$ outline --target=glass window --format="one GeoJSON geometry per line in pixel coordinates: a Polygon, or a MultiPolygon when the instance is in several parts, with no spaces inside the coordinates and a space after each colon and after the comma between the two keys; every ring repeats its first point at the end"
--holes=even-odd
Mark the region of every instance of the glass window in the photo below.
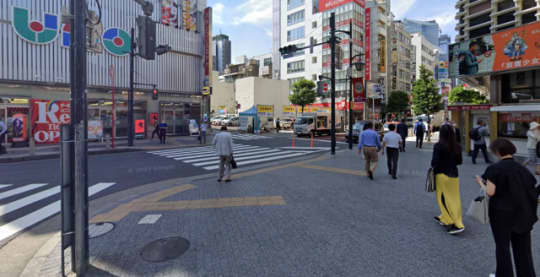
{"type": "Polygon", "coordinates": [[[287,0],[287,6],[288,10],[290,10],[301,6],[304,5],[304,0],[287,0]]]}
{"type": "Polygon", "coordinates": [[[312,24],[312,28],[315,28],[313,29],[317,28],[317,21],[313,21],[312,24]]]}
{"type": "Polygon", "coordinates": [[[264,66],[267,66],[272,64],[272,58],[265,58],[263,61],[264,66]]]}
{"type": "Polygon", "coordinates": [[[312,63],[315,64],[317,63],[317,57],[315,56],[313,57],[312,58],[312,63]]]}
{"type": "Polygon", "coordinates": [[[540,98],[540,71],[535,70],[533,71],[527,71],[503,75],[501,81],[502,99],[500,100],[504,103],[524,103],[537,102],[540,98]]]}
{"type": "Polygon", "coordinates": [[[516,113],[499,113],[499,124],[498,128],[500,137],[526,138],[529,127],[529,123],[533,121],[540,122],[540,112],[518,112],[516,113]]]}
{"type": "Polygon", "coordinates": [[[300,60],[300,61],[291,62],[287,64],[287,73],[292,73],[303,72],[305,69],[305,64],[304,60],[300,60]]]}
{"type": "Polygon", "coordinates": [[[305,36],[305,29],[304,27],[300,27],[295,29],[289,30],[287,32],[287,41],[292,41],[304,38],[305,36]]]}
{"type": "Polygon", "coordinates": [[[288,26],[293,25],[304,21],[305,15],[305,11],[303,10],[296,12],[288,15],[287,18],[288,26]]]}

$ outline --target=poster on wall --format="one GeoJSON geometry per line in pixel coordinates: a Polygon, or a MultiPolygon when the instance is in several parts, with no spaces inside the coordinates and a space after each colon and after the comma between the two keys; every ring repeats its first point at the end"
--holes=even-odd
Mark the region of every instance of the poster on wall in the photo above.
{"type": "Polygon", "coordinates": [[[197,31],[196,13],[197,11],[197,0],[183,0],[182,5],[183,25],[184,29],[188,31],[197,31]]]}
{"type": "Polygon", "coordinates": [[[451,77],[456,77],[460,75],[466,75],[487,74],[493,72],[504,71],[536,66],[540,66],[540,50],[538,42],[540,39],[540,22],[537,22],[506,30],[492,34],[450,45],[450,55],[449,72],[451,77]]]}
{"type": "Polygon", "coordinates": [[[32,135],[36,144],[55,144],[60,142],[60,126],[63,124],[70,124],[70,102],[68,101],[45,100],[31,99],[30,104],[32,111],[32,135]]]}
{"type": "Polygon", "coordinates": [[[155,126],[159,121],[159,113],[150,113],[150,124],[151,126],[155,126]]]}
{"type": "Polygon", "coordinates": [[[15,142],[23,142],[27,141],[28,137],[27,130],[28,130],[27,126],[28,122],[27,115],[22,113],[15,113],[11,118],[12,122],[8,125],[12,126],[12,141],[15,142]]]}
{"type": "Polygon", "coordinates": [[[360,102],[364,101],[365,97],[365,93],[363,83],[363,79],[361,78],[354,78],[352,79],[353,87],[353,93],[354,101],[356,102],[360,102]]]}
{"type": "Polygon", "coordinates": [[[140,119],[135,121],[135,133],[138,134],[144,134],[145,132],[145,121],[144,119],[140,119]]]}
{"type": "Polygon", "coordinates": [[[179,27],[179,23],[178,14],[179,13],[178,0],[162,0],[160,1],[161,5],[161,23],[165,25],[170,26],[177,28],[179,27]]]}
{"type": "Polygon", "coordinates": [[[98,140],[102,139],[103,135],[103,125],[101,120],[89,120],[88,123],[88,139],[91,140],[98,140]]]}

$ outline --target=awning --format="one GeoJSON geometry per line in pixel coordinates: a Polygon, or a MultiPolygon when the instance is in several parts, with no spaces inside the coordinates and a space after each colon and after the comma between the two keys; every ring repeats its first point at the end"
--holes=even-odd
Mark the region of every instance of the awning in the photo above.
{"type": "Polygon", "coordinates": [[[490,111],[495,112],[540,112],[540,104],[523,104],[521,105],[508,105],[491,107],[490,111]]]}

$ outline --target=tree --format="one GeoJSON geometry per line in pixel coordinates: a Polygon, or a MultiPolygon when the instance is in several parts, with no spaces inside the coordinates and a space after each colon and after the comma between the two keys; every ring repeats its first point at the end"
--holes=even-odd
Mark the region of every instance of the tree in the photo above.
{"type": "Polygon", "coordinates": [[[449,103],[452,104],[458,103],[477,104],[484,104],[488,103],[486,96],[480,94],[478,91],[465,89],[463,86],[459,86],[451,90],[449,97],[449,103]]]}
{"type": "Polygon", "coordinates": [[[312,81],[302,78],[302,79],[294,83],[292,88],[293,94],[289,95],[289,99],[292,104],[301,106],[302,110],[302,114],[304,111],[304,106],[309,105],[315,102],[316,98],[316,92],[315,90],[316,84],[312,81]]]}
{"type": "Polygon", "coordinates": [[[432,79],[433,73],[428,70],[422,65],[420,69],[420,75],[417,81],[414,82],[413,87],[413,98],[412,100],[414,113],[418,115],[422,114],[426,114],[428,117],[433,114],[441,110],[443,106],[441,101],[442,97],[439,93],[439,90],[433,78],[432,79]]]}
{"type": "Polygon", "coordinates": [[[407,93],[405,92],[399,91],[395,91],[391,93],[386,106],[386,112],[391,113],[400,113],[405,112],[408,110],[409,106],[409,97],[407,93]]]}

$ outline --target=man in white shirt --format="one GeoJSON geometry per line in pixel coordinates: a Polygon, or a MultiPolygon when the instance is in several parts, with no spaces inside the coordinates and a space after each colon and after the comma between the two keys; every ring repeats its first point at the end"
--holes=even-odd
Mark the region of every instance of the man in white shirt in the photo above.
{"type": "Polygon", "coordinates": [[[225,182],[231,182],[231,161],[233,153],[233,143],[231,134],[227,130],[227,126],[222,126],[221,131],[213,138],[213,143],[216,147],[216,152],[219,157],[220,161],[219,177],[218,182],[221,182],[224,176],[226,177],[225,182]],[[225,169],[225,175],[223,174],[225,169]]]}
{"type": "Polygon", "coordinates": [[[206,138],[207,126],[206,122],[203,121],[200,126],[200,140],[201,144],[206,144],[206,138]]]}
{"type": "Polygon", "coordinates": [[[396,126],[393,124],[389,124],[389,131],[384,135],[383,140],[382,155],[384,155],[386,147],[387,158],[387,162],[389,173],[393,179],[397,179],[397,170],[398,166],[399,150],[402,143],[402,137],[395,132],[396,126]]]}

